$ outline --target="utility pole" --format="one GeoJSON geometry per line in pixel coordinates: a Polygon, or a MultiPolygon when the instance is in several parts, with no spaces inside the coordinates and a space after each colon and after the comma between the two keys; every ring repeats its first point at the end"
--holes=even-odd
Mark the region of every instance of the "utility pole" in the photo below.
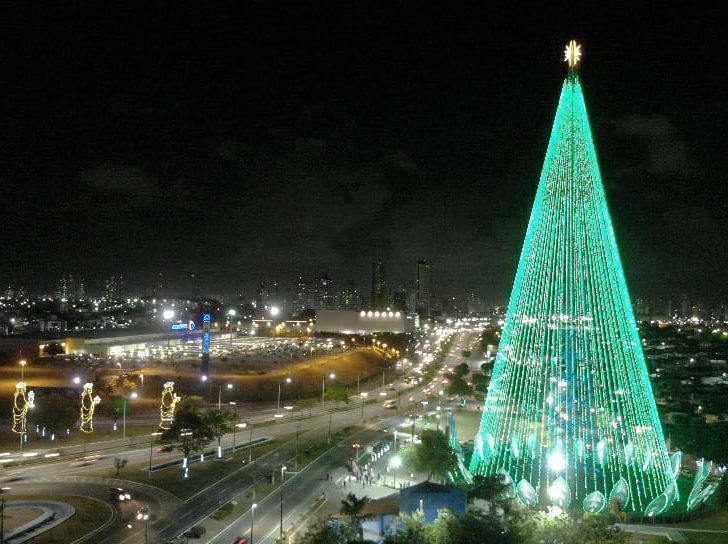
{"type": "Polygon", "coordinates": [[[299,447],[299,439],[300,421],[298,421],[296,427],[296,447],[295,466],[295,470],[298,471],[298,467],[299,447]]]}
{"type": "Polygon", "coordinates": [[[0,544],[4,544],[5,543],[4,534],[4,515],[5,499],[1,499],[3,500],[0,500],[0,544]]]}

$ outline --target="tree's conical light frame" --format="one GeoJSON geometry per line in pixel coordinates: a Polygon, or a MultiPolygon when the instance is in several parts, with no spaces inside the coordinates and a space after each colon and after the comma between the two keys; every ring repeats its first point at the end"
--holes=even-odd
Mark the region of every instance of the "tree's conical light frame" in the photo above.
{"type": "Polygon", "coordinates": [[[568,483],[573,505],[580,505],[589,494],[599,490],[606,498],[623,478],[629,488],[628,510],[643,511],[650,502],[666,490],[674,481],[609,213],[578,73],[571,71],[564,82],[556,116],[523,247],[470,468],[472,474],[495,475],[504,469],[516,483],[525,480],[538,492],[540,505],[549,505],[548,489],[560,476],[568,483]]]}

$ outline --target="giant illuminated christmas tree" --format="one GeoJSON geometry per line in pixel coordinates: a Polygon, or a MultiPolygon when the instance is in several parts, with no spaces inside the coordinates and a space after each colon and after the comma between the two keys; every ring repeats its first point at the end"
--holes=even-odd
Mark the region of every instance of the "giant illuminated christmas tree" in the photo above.
{"type": "Polygon", "coordinates": [[[660,424],[607,205],[577,69],[581,47],[572,41],[565,51],[570,70],[563,86],[512,293],[470,467],[472,474],[501,475],[513,483],[517,498],[524,504],[601,511],[612,501],[619,501],[624,509],[655,515],[667,509],[677,493],[671,464],[660,424]]]}

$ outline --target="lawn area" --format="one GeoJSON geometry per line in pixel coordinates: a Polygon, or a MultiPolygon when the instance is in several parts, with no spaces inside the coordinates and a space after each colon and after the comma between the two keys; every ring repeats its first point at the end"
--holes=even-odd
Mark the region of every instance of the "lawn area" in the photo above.
{"type": "MultiPolygon", "coordinates": [[[[117,478],[115,469],[111,467],[90,473],[91,476],[110,478],[115,478],[142,483],[158,487],[171,493],[184,501],[202,489],[241,468],[248,457],[248,448],[241,445],[232,458],[229,453],[226,461],[216,461],[212,458],[208,458],[202,463],[192,463],[189,467],[188,479],[183,478],[181,467],[171,468],[152,473],[151,478],[146,470],[148,466],[147,462],[128,465],[122,469],[117,478]]],[[[282,436],[268,443],[253,448],[253,457],[257,458],[274,449],[295,437],[295,432],[282,436]]]]}
{"type": "MultiPolygon", "coordinates": [[[[263,479],[243,494],[234,503],[229,503],[233,508],[224,505],[219,511],[218,520],[214,514],[200,525],[206,526],[208,536],[214,535],[226,527],[229,523],[247,512],[250,508],[253,502],[259,502],[270,493],[278,489],[278,484],[273,484],[267,479],[263,479]]],[[[331,448],[337,447],[341,440],[363,429],[357,426],[352,426],[344,429],[332,435],[332,439],[330,443],[324,441],[318,443],[314,446],[301,451],[299,455],[299,470],[301,470],[331,448]]],[[[289,463],[293,464],[292,458],[289,463]]]]}
{"type": "MultiPolygon", "coordinates": [[[[728,510],[720,510],[703,518],[680,523],[670,524],[664,524],[667,526],[678,528],[706,529],[711,530],[723,530],[728,531],[728,510]]],[[[728,542],[728,535],[725,535],[725,541],[728,542]]]]}
{"type": "Polygon", "coordinates": [[[101,501],[85,497],[61,495],[15,495],[9,494],[4,497],[9,505],[14,500],[24,500],[41,499],[69,503],[76,509],[75,514],[65,522],[35,538],[26,542],[30,544],[66,544],[74,541],[88,534],[111,519],[114,513],[110,506],[101,501]]]}
{"type": "Polygon", "coordinates": [[[628,544],[668,544],[669,540],[664,537],[655,535],[648,535],[633,533],[626,533],[627,539],[628,544]]]}

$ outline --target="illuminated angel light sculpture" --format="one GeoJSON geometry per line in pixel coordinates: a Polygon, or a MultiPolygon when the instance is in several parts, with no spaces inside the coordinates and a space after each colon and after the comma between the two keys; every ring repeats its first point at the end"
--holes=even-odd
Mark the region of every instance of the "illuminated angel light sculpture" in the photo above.
{"type": "Polygon", "coordinates": [[[565,79],[519,263],[470,467],[472,475],[491,476],[501,475],[514,483],[515,495],[524,505],[582,509],[587,512],[600,512],[617,499],[625,510],[655,516],[665,511],[677,497],[675,477],[664,438],[606,200],[578,70],[582,47],[572,41],[564,52],[569,71],[565,79]]]}
{"type": "Polygon", "coordinates": [[[13,432],[20,434],[25,434],[26,432],[27,411],[34,406],[34,391],[27,391],[27,384],[24,382],[20,382],[16,384],[14,396],[13,417],[13,432]]]}
{"type": "Polygon", "coordinates": [[[174,414],[177,404],[180,400],[180,398],[174,391],[174,382],[166,382],[163,389],[160,410],[160,429],[167,430],[171,429],[171,424],[174,418],[174,414]]]}
{"type": "Polygon", "coordinates": [[[101,399],[98,395],[93,396],[93,383],[85,383],[81,395],[81,421],[80,430],[85,433],[89,433],[93,432],[93,417],[96,406],[100,403],[101,399]]]}

